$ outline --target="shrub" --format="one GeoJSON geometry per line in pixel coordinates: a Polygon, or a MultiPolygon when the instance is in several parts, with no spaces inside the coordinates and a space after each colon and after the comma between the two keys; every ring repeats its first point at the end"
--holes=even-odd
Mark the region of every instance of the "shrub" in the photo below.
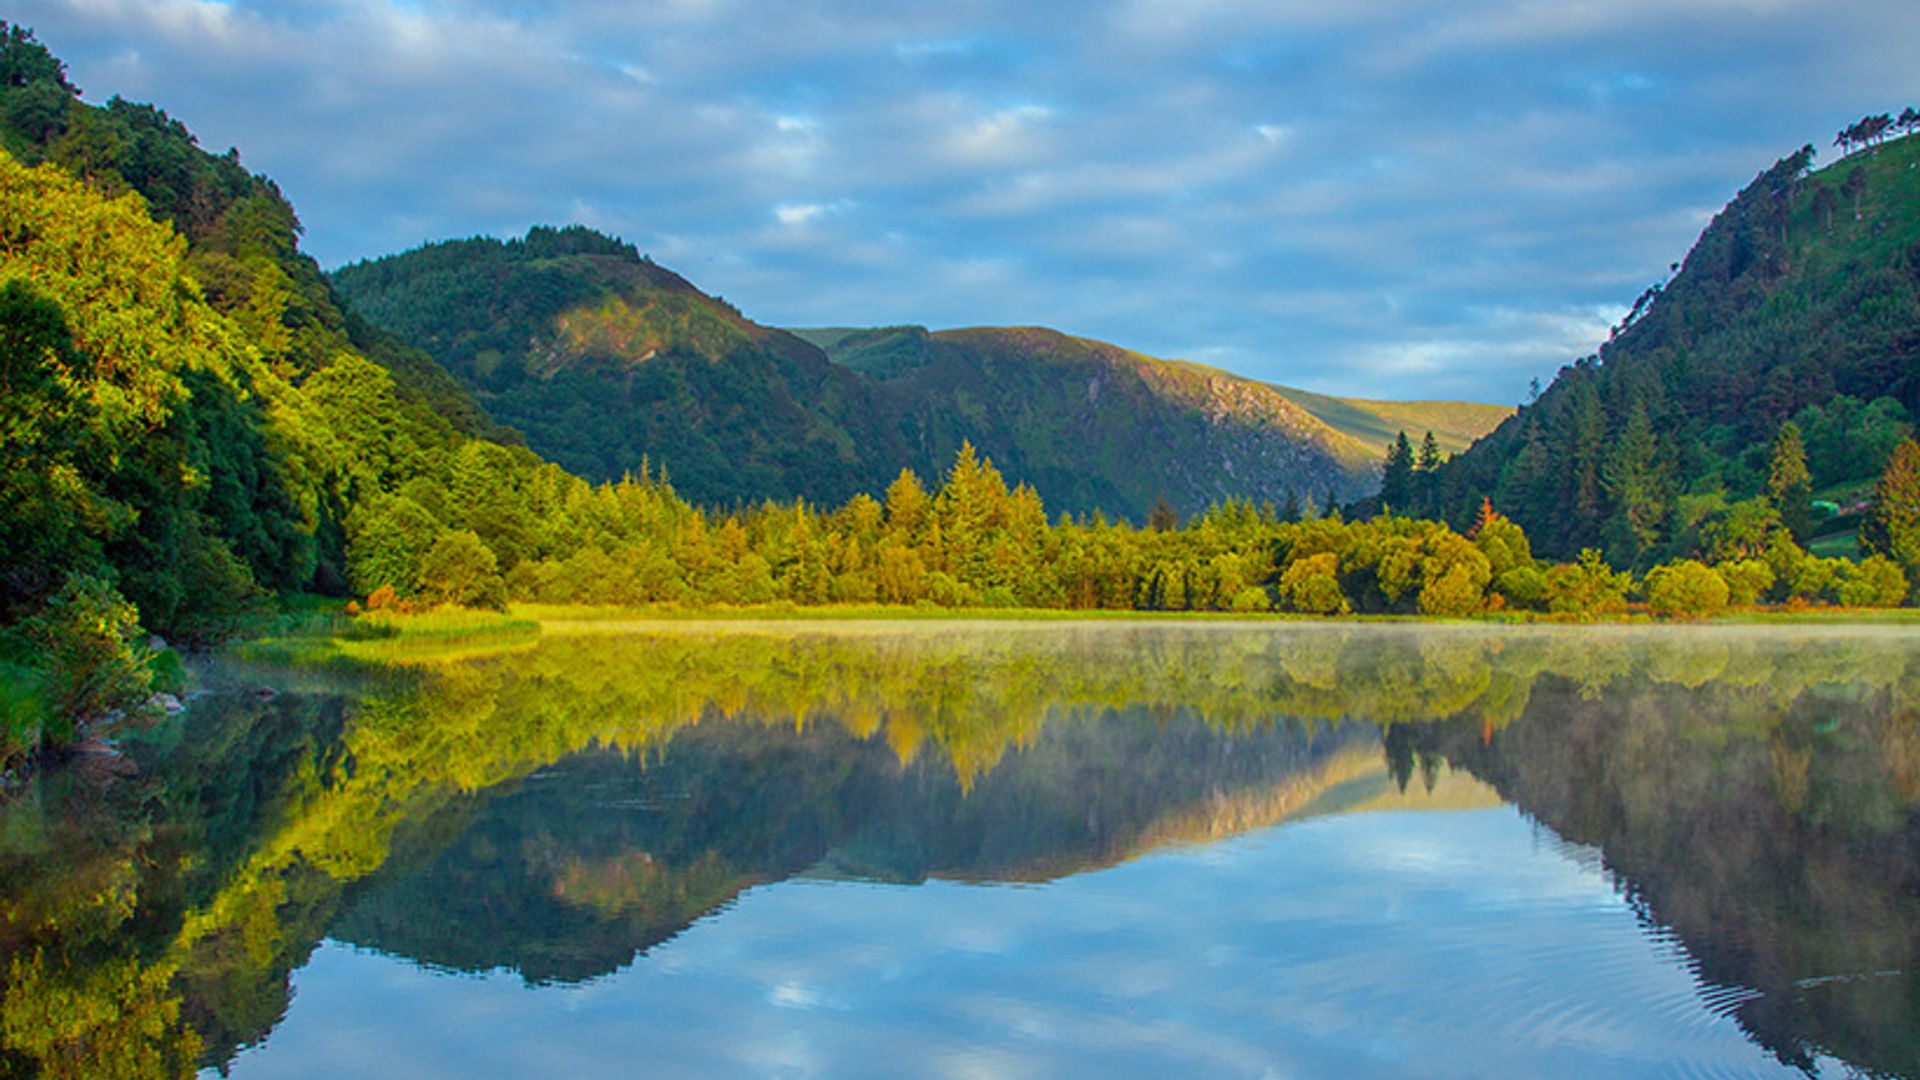
{"type": "Polygon", "coordinates": [[[1775,573],[1767,563],[1757,558],[1749,558],[1722,562],[1715,568],[1728,586],[1730,603],[1737,606],[1750,606],[1756,603],[1775,583],[1775,573]]]}
{"type": "Polygon", "coordinates": [[[1507,518],[1495,514],[1488,516],[1473,535],[1473,543],[1487,557],[1493,574],[1496,579],[1513,570],[1532,567],[1533,560],[1529,541],[1521,527],[1507,518]]]}
{"type": "Polygon", "coordinates": [[[1539,610],[1546,606],[1549,591],[1547,575],[1537,567],[1530,565],[1522,565],[1514,567],[1499,575],[1494,584],[1495,589],[1512,607],[1539,610]]]}
{"type": "Polygon", "coordinates": [[[1806,600],[1824,600],[1832,598],[1838,585],[1843,579],[1849,568],[1848,560],[1836,558],[1822,558],[1808,554],[1796,564],[1794,577],[1788,590],[1791,597],[1806,600]]]}
{"type": "Polygon", "coordinates": [[[1299,612],[1325,615],[1348,613],[1350,607],[1337,579],[1338,557],[1334,552],[1324,552],[1295,560],[1281,577],[1280,592],[1290,609],[1299,612]]]}
{"type": "Polygon", "coordinates": [[[4,773],[38,749],[48,718],[43,673],[36,668],[0,660],[0,773],[4,773]]]}
{"type": "Polygon", "coordinates": [[[134,709],[147,698],[151,681],[151,657],[143,643],[135,608],[104,580],[89,575],[71,578],[43,611],[28,622],[27,635],[44,660],[46,703],[51,715],[47,730],[42,733],[42,744],[53,747],[71,738],[75,726],[114,710],[134,709]]]}
{"type": "Polygon", "coordinates": [[[1728,603],[1730,591],[1727,583],[1717,571],[1696,560],[1680,560],[1654,569],[1647,578],[1647,596],[1650,609],[1657,614],[1672,617],[1706,617],[1721,611],[1728,603]]]}
{"type": "Polygon", "coordinates": [[[1428,538],[1428,554],[1421,565],[1424,581],[1419,597],[1420,612],[1429,616],[1460,617],[1473,613],[1483,605],[1485,589],[1491,578],[1491,567],[1488,557],[1471,542],[1450,532],[1441,531],[1428,538]]]}
{"type": "Polygon", "coordinates": [[[1625,573],[1613,571],[1598,551],[1589,548],[1581,551],[1578,563],[1556,565],[1546,573],[1548,610],[1556,614],[1589,615],[1618,613],[1625,610],[1627,593],[1631,586],[1631,577],[1625,573]]]}
{"type": "Polygon", "coordinates": [[[429,512],[405,497],[393,497],[355,511],[348,520],[347,570],[354,591],[367,595],[388,585],[400,596],[410,596],[418,589],[421,562],[441,533],[441,525],[429,512]]]}
{"type": "Polygon", "coordinates": [[[1842,605],[1861,607],[1898,607],[1907,596],[1909,583],[1906,574],[1898,564],[1885,556],[1874,555],[1853,566],[1843,574],[1836,588],[1837,598],[1842,605]]]}
{"type": "Polygon", "coordinates": [[[499,610],[505,609],[506,585],[498,572],[496,557],[471,530],[456,530],[443,533],[420,561],[419,576],[421,595],[430,602],[499,610]]]}
{"type": "Polygon", "coordinates": [[[1231,602],[1231,610],[1242,613],[1270,611],[1272,605],[1272,601],[1266,590],[1258,586],[1247,586],[1237,591],[1233,596],[1231,602]]]}

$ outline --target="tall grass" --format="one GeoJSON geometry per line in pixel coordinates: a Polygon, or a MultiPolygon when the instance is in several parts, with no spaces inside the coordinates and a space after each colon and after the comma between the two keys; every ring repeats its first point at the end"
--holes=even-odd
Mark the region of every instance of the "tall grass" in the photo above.
{"type": "Polygon", "coordinates": [[[43,674],[38,669],[0,659],[0,776],[5,774],[32,755],[40,746],[45,728],[52,717],[47,701],[43,674]]]}
{"type": "Polygon", "coordinates": [[[255,663],[309,667],[346,667],[387,666],[446,661],[500,651],[530,643],[540,635],[538,620],[470,609],[440,608],[413,614],[374,611],[351,617],[338,610],[305,613],[288,621],[286,631],[248,642],[235,651],[240,659],[255,663]]]}

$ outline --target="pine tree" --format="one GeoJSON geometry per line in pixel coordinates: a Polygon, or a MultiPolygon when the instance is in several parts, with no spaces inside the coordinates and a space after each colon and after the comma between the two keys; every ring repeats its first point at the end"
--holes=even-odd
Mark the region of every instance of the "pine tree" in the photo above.
{"type": "Polygon", "coordinates": [[[1179,517],[1163,493],[1158,496],[1156,503],[1149,514],[1149,527],[1155,532],[1165,532],[1179,529],[1179,517]]]}
{"type": "Polygon", "coordinates": [[[1572,513],[1561,517],[1560,539],[1592,537],[1596,532],[1604,509],[1605,491],[1600,473],[1605,449],[1605,414],[1591,378],[1581,378],[1570,391],[1571,404],[1563,457],[1570,467],[1568,487],[1559,505],[1571,505],[1572,513]]]}
{"type": "Polygon", "coordinates": [[[1666,515],[1665,480],[1658,444],[1645,408],[1637,402],[1631,411],[1626,425],[1608,456],[1604,468],[1606,491],[1615,510],[1616,539],[1624,542],[1628,550],[1621,553],[1630,561],[1651,548],[1659,539],[1661,525],[1666,515]]]}
{"type": "Polygon", "coordinates": [[[1434,433],[1430,429],[1424,436],[1415,466],[1415,498],[1420,516],[1435,517],[1439,514],[1438,472],[1444,462],[1434,433]]]}
{"type": "Polygon", "coordinates": [[[1493,510],[1490,498],[1483,497],[1480,509],[1477,513],[1475,523],[1466,534],[1470,538],[1477,538],[1488,525],[1501,517],[1493,510]]]}
{"type": "Polygon", "coordinates": [[[1290,486],[1286,491],[1279,518],[1281,522],[1291,523],[1300,521],[1302,517],[1302,505],[1296,492],[1290,486]]]}
{"type": "Polygon", "coordinates": [[[1876,486],[1861,534],[1861,546],[1867,555],[1883,555],[1901,565],[1911,582],[1920,583],[1920,444],[1909,438],[1896,447],[1876,486]]]}
{"type": "Polygon", "coordinates": [[[1780,426],[1773,443],[1769,467],[1768,488],[1772,501],[1783,522],[1797,541],[1804,541],[1812,528],[1810,510],[1811,480],[1807,465],[1804,441],[1799,428],[1790,420],[1780,426]]]}
{"type": "Polygon", "coordinates": [[[1382,469],[1380,496],[1383,512],[1398,511],[1404,513],[1409,510],[1413,491],[1414,454],[1406,433],[1403,429],[1387,450],[1382,469]]]}

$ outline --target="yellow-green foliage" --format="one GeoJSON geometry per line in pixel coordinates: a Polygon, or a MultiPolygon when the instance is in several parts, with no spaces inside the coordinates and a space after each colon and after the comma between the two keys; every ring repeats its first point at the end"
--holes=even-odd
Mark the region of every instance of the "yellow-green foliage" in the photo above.
{"type": "Polygon", "coordinates": [[[1836,590],[1836,598],[1842,605],[1868,607],[1895,607],[1900,605],[1908,595],[1909,583],[1905,573],[1899,564],[1884,556],[1874,555],[1852,566],[1836,590]]]}
{"type": "Polygon", "coordinates": [[[1321,615],[1344,614],[1350,611],[1350,606],[1340,587],[1337,575],[1338,557],[1330,551],[1295,560],[1281,576],[1279,587],[1281,595],[1291,611],[1321,615]]]}
{"type": "Polygon", "coordinates": [[[1728,605],[1729,587],[1717,571],[1696,560],[1683,560],[1654,569],[1647,577],[1647,596],[1649,608],[1657,614],[1682,617],[1704,617],[1716,614],[1728,605]]]}
{"type": "Polygon", "coordinates": [[[1757,558],[1728,560],[1719,564],[1716,569],[1729,588],[1729,603],[1738,606],[1748,606],[1754,604],[1773,587],[1775,580],[1774,571],[1767,563],[1757,558]]]}
{"type": "Polygon", "coordinates": [[[1586,616],[1616,614],[1626,609],[1626,598],[1633,581],[1627,573],[1612,571],[1598,551],[1584,548],[1577,563],[1554,565],[1546,574],[1548,610],[1556,614],[1586,616]]]}

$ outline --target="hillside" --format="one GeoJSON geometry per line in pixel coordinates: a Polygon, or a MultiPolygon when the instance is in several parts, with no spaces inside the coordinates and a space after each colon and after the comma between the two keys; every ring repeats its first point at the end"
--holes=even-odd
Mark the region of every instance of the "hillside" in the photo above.
{"type": "Polygon", "coordinates": [[[493,415],[522,432],[536,451],[589,478],[614,478],[652,462],[665,468],[682,494],[708,505],[793,496],[835,506],[859,490],[879,491],[904,467],[930,479],[942,475],[963,443],[970,442],[1018,482],[1031,483],[1053,510],[1144,517],[1162,497],[1185,514],[1235,496],[1281,503],[1289,496],[1352,498],[1372,489],[1382,448],[1403,423],[1430,426],[1456,448],[1493,425],[1503,411],[1493,407],[1352,402],[1278,388],[1199,365],[1155,359],[1114,346],[1039,328],[985,328],[931,333],[920,327],[784,331],[761,326],[619,242],[577,227],[534,230],[522,240],[459,240],[342,268],[332,280],[357,309],[446,365],[493,415]]]}
{"type": "Polygon", "coordinates": [[[678,490],[710,506],[796,496],[835,506],[860,491],[882,489],[903,460],[897,435],[881,421],[864,380],[829,363],[817,349],[784,332],[761,327],[620,242],[578,227],[533,230],[524,238],[506,242],[482,238],[430,245],[400,256],[346,266],[332,278],[356,309],[423,349],[456,374],[493,415],[522,432],[535,451],[584,477],[613,480],[654,463],[666,468],[678,490]]]}
{"type": "MultiPolygon", "coordinates": [[[[1712,548],[1774,511],[1748,502],[1768,492],[1773,442],[1790,420],[1804,443],[1808,476],[1781,505],[1789,517],[1812,515],[1807,491],[1854,489],[1872,484],[1920,407],[1920,139],[1906,136],[1859,152],[1813,172],[1811,146],[1764,171],[1713,218],[1671,280],[1648,290],[1630,318],[1598,352],[1564,368],[1540,397],[1447,467],[1439,475],[1440,510],[1457,524],[1469,521],[1484,496],[1528,530],[1541,554],[1559,556],[1602,543],[1616,565],[1643,565],[1674,554],[1712,548]]],[[[1788,521],[1802,542],[1850,524],[1845,517],[1788,521]]]]}
{"type": "Polygon", "coordinates": [[[351,350],[385,368],[422,423],[431,415],[451,421],[458,429],[511,445],[518,437],[491,421],[456,380],[431,359],[347,312],[315,261],[298,249],[302,227],[292,207],[271,178],[247,172],[236,149],[217,154],[202,149],[189,129],[160,109],[113,96],[102,106],[87,105],[61,64],[21,27],[0,26],[0,148],[25,165],[54,164],[107,196],[138,193],[149,216],[172,227],[188,240],[189,271],[210,306],[239,325],[262,356],[284,374],[298,377],[322,368],[335,353],[351,350]]]}
{"type": "Polygon", "coordinates": [[[1267,385],[1199,365],[1158,360],[1113,345],[1033,327],[981,328],[934,332],[916,326],[845,332],[795,331],[827,346],[833,361],[868,376],[918,461],[947,461],[963,440],[971,441],[1015,477],[1033,482],[1050,504],[1082,512],[1096,508],[1142,516],[1162,495],[1183,512],[1236,496],[1281,503],[1289,492],[1324,502],[1330,489],[1347,498],[1369,489],[1380,452],[1329,427],[1267,385]]]}
{"type": "Polygon", "coordinates": [[[1416,442],[1430,430],[1440,450],[1448,454],[1458,454],[1516,412],[1512,406],[1456,401],[1386,401],[1330,396],[1275,384],[1272,388],[1335,430],[1370,448],[1383,447],[1404,431],[1416,442]]]}
{"type": "MultiPolygon", "coordinates": [[[[1449,401],[1383,401],[1337,397],[1255,380],[1192,362],[1160,359],[1096,342],[1085,342],[1146,371],[1169,368],[1183,370],[1202,381],[1215,380],[1262,399],[1273,393],[1298,408],[1343,438],[1327,440],[1330,448],[1350,469],[1377,467],[1382,449],[1404,430],[1417,440],[1431,430],[1441,450],[1452,454],[1461,451],[1515,412],[1508,406],[1449,401]]],[[[917,327],[871,328],[795,328],[790,331],[822,348],[833,361],[884,379],[924,363],[924,352],[913,342],[927,331],[917,327]]],[[[970,337],[985,335],[1007,338],[1021,333],[1044,334],[1048,332],[987,328],[931,333],[931,340],[964,350],[970,337]]],[[[1160,377],[1192,383],[1167,372],[1160,377]]]]}

